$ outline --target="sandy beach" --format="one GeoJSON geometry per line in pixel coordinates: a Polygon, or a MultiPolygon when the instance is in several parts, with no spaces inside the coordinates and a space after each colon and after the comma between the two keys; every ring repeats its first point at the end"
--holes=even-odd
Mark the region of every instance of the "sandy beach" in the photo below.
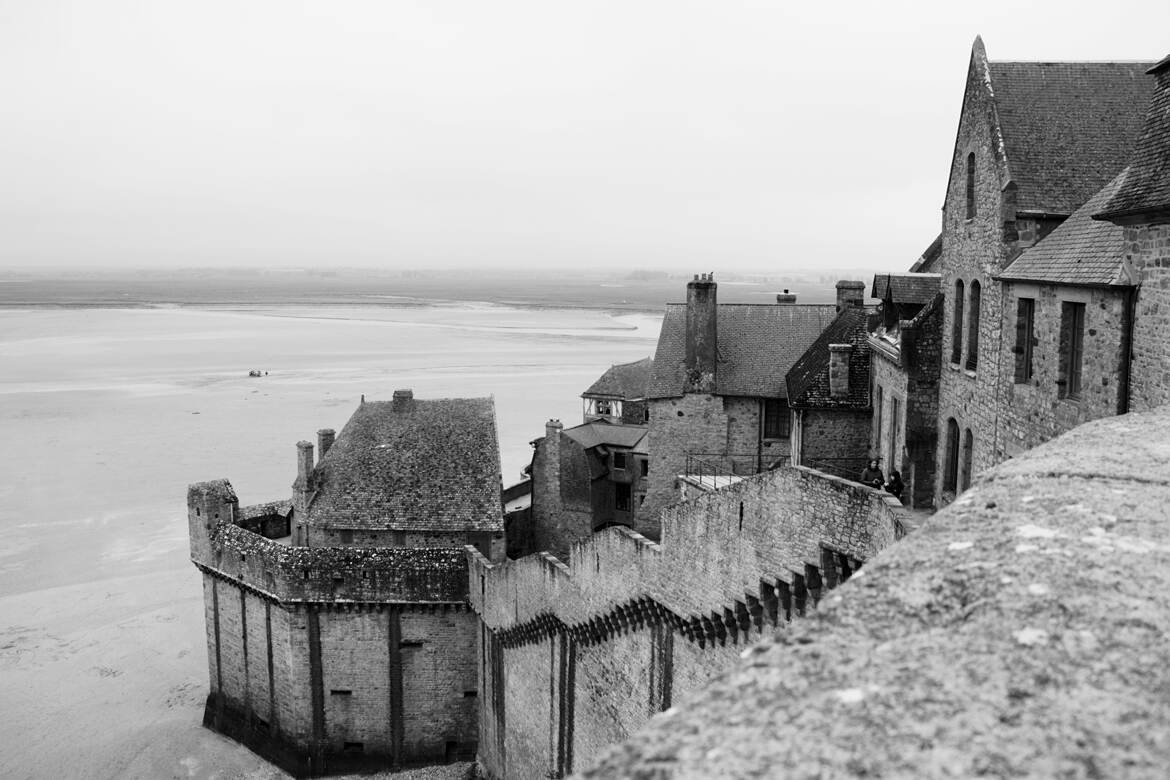
{"type": "Polygon", "coordinates": [[[111,309],[32,308],[0,310],[0,424],[7,445],[0,454],[0,697],[5,715],[0,720],[0,775],[7,777],[283,777],[248,751],[200,727],[207,672],[199,580],[187,557],[184,498],[188,482],[223,477],[231,479],[244,504],[287,497],[295,470],[295,442],[326,426],[340,429],[361,397],[385,399],[398,387],[412,387],[418,397],[495,396],[505,483],[516,480],[549,416],[571,424],[581,418],[579,394],[611,364],[651,354],[660,322],[656,317],[589,310],[521,309],[490,304],[450,303],[439,306],[321,306],[111,309]],[[248,378],[251,368],[268,375],[248,378]]]}

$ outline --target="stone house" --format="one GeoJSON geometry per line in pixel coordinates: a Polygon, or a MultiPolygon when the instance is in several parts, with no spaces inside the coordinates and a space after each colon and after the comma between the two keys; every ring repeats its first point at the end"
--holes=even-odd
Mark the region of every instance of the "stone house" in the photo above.
{"type": "Polygon", "coordinates": [[[391,403],[362,402],[338,437],[332,430],[319,431],[320,459],[314,466],[312,443],[298,443],[298,472],[292,501],[241,507],[229,481],[221,480],[190,485],[187,502],[191,557],[203,580],[210,687],[203,724],[239,741],[296,775],[362,771],[474,757],[477,747],[477,621],[468,609],[467,544],[496,562],[505,558],[498,451],[492,399],[415,400],[411,391],[397,391],[391,403]]]}
{"type": "Polygon", "coordinates": [[[879,319],[868,338],[873,380],[873,413],[870,451],[879,461],[888,478],[893,470],[899,471],[905,487],[903,502],[917,508],[931,507],[934,494],[938,404],[941,346],[942,296],[939,292],[941,277],[937,273],[911,273],[875,274],[871,296],[881,301],[879,319]]]}
{"type": "Polygon", "coordinates": [[[515,544],[513,557],[539,551],[548,552],[567,562],[571,545],[599,530],[614,525],[633,527],[635,512],[645,494],[645,480],[648,468],[648,426],[610,423],[604,419],[594,419],[566,430],[558,419],[547,422],[545,436],[533,442],[534,450],[531,468],[533,481],[531,515],[533,520],[530,545],[515,544]]]}
{"type": "Polygon", "coordinates": [[[1002,372],[1010,369],[998,360],[999,344],[1012,336],[1003,332],[1006,311],[1000,274],[1024,250],[1042,240],[1125,167],[1139,134],[1151,87],[1142,74],[1149,64],[1105,62],[989,62],[980,38],[973,45],[943,211],[941,256],[932,269],[941,274],[943,295],[942,360],[939,397],[936,499],[944,504],[969,484],[972,475],[1008,457],[998,444],[997,429],[1002,372]]]}
{"type": "MultiPolygon", "coordinates": [[[[872,313],[862,305],[864,298],[860,294],[844,308],[788,371],[785,380],[788,402],[792,414],[791,437],[792,464],[808,466],[848,479],[855,479],[863,467],[870,447],[872,413],[870,388],[871,358],[867,337],[872,313]]],[[[862,282],[840,282],[851,286],[859,292],[865,290],[862,282]]]]}
{"type": "Polygon", "coordinates": [[[677,500],[676,477],[700,469],[737,474],[754,474],[776,463],[788,463],[791,452],[791,418],[784,376],[836,316],[835,305],[789,303],[795,296],[780,296],[777,304],[717,304],[717,282],[707,274],[688,282],[686,304],[667,304],[654,358],[647,398],[650,410],[648,470],[645,501],[636,512],[635,530],[653,539],[658,539],[657,512],[677,500]]]}

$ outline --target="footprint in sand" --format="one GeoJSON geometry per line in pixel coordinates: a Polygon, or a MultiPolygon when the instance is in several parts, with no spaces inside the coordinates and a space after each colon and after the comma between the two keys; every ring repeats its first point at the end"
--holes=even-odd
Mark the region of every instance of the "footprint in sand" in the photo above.
{"type": "Polygon", "coordinates": [[[107,678],[120,676],[123,671],[114,668],[103,666],[98,666],[94,667],[91,667],[91,670],[96,672],[100,677],[107,678]]]}

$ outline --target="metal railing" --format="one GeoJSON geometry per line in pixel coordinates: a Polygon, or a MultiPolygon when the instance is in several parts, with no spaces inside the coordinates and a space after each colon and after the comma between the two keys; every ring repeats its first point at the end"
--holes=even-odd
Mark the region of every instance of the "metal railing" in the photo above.
{"type": "Polygon", "coordinates": [[[706,488],[716,488],[720,484],[716,477],[739,476],[748,476],[756,474],[763,470],[760,465],[760,459],[757,453],[686,453],[685,474],[693,478],[699,486],[706,488]]]}
{"type": "Polygon", "coordinates": [[[866,467],[870,459],[865,457],[851,457],[849,458],[830,458],[808,459],[804,465],[841,478],[854,481],[858,481],[861,473],[866,467]]]}

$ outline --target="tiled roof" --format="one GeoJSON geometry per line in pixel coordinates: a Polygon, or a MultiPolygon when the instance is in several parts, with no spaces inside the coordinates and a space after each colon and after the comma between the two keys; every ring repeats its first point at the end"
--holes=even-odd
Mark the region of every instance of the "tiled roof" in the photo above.
{"type": "Polygon", "coordinates": [[[393,402],[366,402],[359,406],[313,473],[316,494],[309,511],[309,523],[336,528],[454,531],[498,531],[503,529],[499,454],[493,402],[490,398],[461,399],[409,400],[396,412],[393,402]]]}
{"type": "Polygon", "coordinates": [[[870,366],[868,340],[869,311],[861,307],[850,307],[843,310],[803,354],[787,374],[786,380],[788,397],[790,406],[801,408],[851,409],[868,408],[870,404],[869,390],[870,366]],[[831,396],[829,380],[830,344],[849,344],[853,346],[849,363],[849,391],[847,397],[835,398],[831,396]]]}
{"type": "Polygon", "coordinates": [[[925,273],[931,271],[935,264],[942,254],[942,234],[941,232],[926,249],[914,264],[910,267],[909,271],[916,273],[925,273]]]}
{"type": "Polygon", "coordinates": [[[1139,135],[1152,87],[1151,80],[1143,74],[1151,63],[1111,62],[991,62],[988,66],[1011,178],[1017,187],[1017,210],[1028,212],[1071,214],[1127,165],[1139,135]]]}
{"type": "Polygon", "coordinates": [[[1092,219],[1113,196],[1128,177],[1128,169],[1118,175],[1050,234],[1016,258],[1000,275],[1000,279],[1068,284],[1107,285],[1132,284],[1124,269],[1124,241],[1123,228],[1112,223],[1092,219]]]}
{"type": "Polygon", "coordinates": [[[1127,214],[1155,211],[1170,212],[1170,56],[1149,70],[1157,81],[1153,96],[1149,104],[1143,131],[1130,165],[1130,174],[1123,185],[1103,208],[1104,216],[1123,216],[1127,214]]]}
{"type": "Polygon", "coordinates": [[[645,397],[653,362],[650,357],[641,360],[624,364],[613,365],[581,395],[586,396],[601,396],[625,399],[636,399],[645,397]]]}
{"type": "Polygon", "coordinates": [[[602,445],[609,445],[632,449],[648,432],[647,427],[616,424],[599,421],[595,421],[563,430],[563,434],[580,443],[583,448],[588,449],[602,445]]]}
{"type": "Polygon", "coordinates": [[[888,273],[875,275],[871,293],[871,297],[883,300],[888,299],[897,304],[916,304],[923,305],[929,302],[939,290],[941,279],[941,274],[911,273],[888,273]]]}
{"type": "MultiPolygon", "coordinates": [[[[785,374],[836,315],[835,305],[795,304],[720,304],[717,308],[718,361],[715,393],[719,395],[782,398],[786,397],[785,374]]],[[[686,349],[686,304],[667,304],[654,362],[648,396],[652,398],[683,396],[686,349]]]]}

